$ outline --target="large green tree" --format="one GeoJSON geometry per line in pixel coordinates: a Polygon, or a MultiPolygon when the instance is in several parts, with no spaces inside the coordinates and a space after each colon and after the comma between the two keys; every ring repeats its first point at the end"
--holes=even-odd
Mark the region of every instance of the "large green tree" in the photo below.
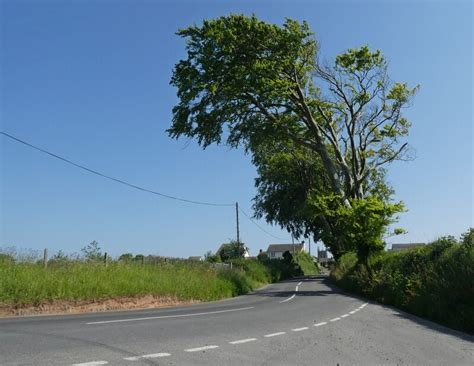
{"type": "Polygon", "coordinates": [[[409,158],[408,144],[403,141],[411,124],[402,115],[403,108],[408,105],[417,88],[410,88],[404,83],[391,83],[387,73],[387,63],[380,51],[371,52],[367,46],[350,50],[336,57],[334,64],[325,66],[318,62],[318,44],[307,24],[288,19],[280,26],[258,20],[255,16],[232,15],[204,21],[202,25],[179,30],[178,34],[186,39],[187,58],[176,64],[171,82],[178,90],[179,103],[173,108],[173,123],[168,132],[173,137],[185,136],[196,138],[204,148],[210,144],[224,142],[233,147],[242,145],[255,156],[260,147],[271,141],[289,141],[316,160],[320,167],[321,179],[313,184],[325,183],[315,191],[325,192],[325,202],[332,200],[338,206],[330,210],[352,209],[356,201],[369,199],[370,177],[376,176],[382,167],[392,161],[409,158]]]}
{"type": "Polygon", "coordinates": [[[324,169],[317,154],[305,148],[297,146],[290,141],[269,141],[258,146],[253,153],[253,162],[257,168],[258,176],[256,180],[257,194],[254,200],[255,213],[257,217],[264,217],[270,222],[277,223],[298,237],[313,237],[315,241],[322,240],[331,251],[336,259],[346,252],[356,250],[363,261],[371,251],[383,248],[382,237],[388,234],[387,225],[395,221],[394,214],[402,210],[403,206],[399,203],[392,203],[390,199],[393,191],[384,181],[384,171],[380,169],[367,179],[366,196],[362,199],[350,199],[351,207],[344,206],[339,197],[333,193],[324,173],[324,169]]]}

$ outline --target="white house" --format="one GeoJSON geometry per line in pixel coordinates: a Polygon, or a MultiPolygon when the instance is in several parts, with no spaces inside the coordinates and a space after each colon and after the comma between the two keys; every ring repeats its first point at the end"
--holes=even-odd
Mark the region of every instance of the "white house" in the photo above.
{"type": "Polygon", "coordinates": [[[300,244],[270,244],[266,252],[268,256],[268,258],[273,259],[278,259],[283,257],[283,253],[287,251],[291,254],[302,252],[304,252],[304,244],[302,243],[300,244]]]}
{"type": "Polygon", "coordinates": [[[388,251],[393,251],[397,252],[399,251],[406,250],[418,247],[424,246],[426,244],[424,243],[411,243],[409,244],[393,244],[391,245],[391,249],[388,251]]]}

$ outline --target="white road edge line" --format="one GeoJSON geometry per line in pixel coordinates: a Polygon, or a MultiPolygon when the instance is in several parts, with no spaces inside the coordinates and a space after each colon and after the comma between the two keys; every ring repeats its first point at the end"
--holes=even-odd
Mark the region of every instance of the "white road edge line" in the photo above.
{"type": "Polygon", "coordinates": [[[139,321],[146,320],[160,319],[173,318],[188,317],[205,315],[225,313],[230,312],[248,310],[255,307],[244,307],[242,308],[237,308],[224,310],[196,313],[185,314],[173,315],[162,316],[148,317],[137,318],[121,319],[104,321],[90,322],[86,323],[86,325],[103,324],[123,322],[139,321]]]}
{"type": "Polygon", "coordinates": [[[241,344],[250,342],[258,340],[255,338],[249,338],[247,339],[243,339],[229,342],[229,344],[235,345],[236,344],[241,344]]]}
{"type": "Polygon", "coordinates": [[[339,317],[337,317],[332,319],[331,318],[330,322],[334,322],[342,319],[339,317]]]}
{"type": "Polygon", "coordinates": [[[90,362],[82,363],[78,363],[71,365],[74,366],[89,366],[104,365],[108,364],[108,361],[92,361],[90,362]]]}
{"type": "Polygon", "coordinates": [[[279,302],[282,303],[283,303],[291,300],[297,295],[293,294],[292,296],[282,301],[279,302]]]}
{"type": "Polygon", "coordinates": [[[340,316],[342,317],[340,318],[345,318],[351,315],[349,314],[345,314],[340,316]]]}
{"type": "Polygon", "coordinates": [[[293,332],[297,332],[309,329],[308,327],[300,327],[302,328],[298,328],[292,329],[293,332]]]}
{"type": "Polygon", "coordinates": [[[286,332],[275,332],[277,333],[273,333],[265,335],[263,336],[267,338],[272,337],[278,336],[286,334],[286,332]]]}
{"type": "Polygon", "coordinates": [[[146,359],[150,358],[154,358],[167,357],[172,355],[168,353],[157,353],[155,354],[150,354],[139,356],[128,357],[124,358],[124,360],[131,361],[137,361],[143,358],[146,359]]]}
{"type": "Polygon", "coordinates": [[[188,352],[197,352],[205,350],[218,348],[220,346],[214,345],[208,345],[210,346],[205,346],[196,348],[186,349],[183,351],[188,352]]]}
{"type": "Polygon", "coordinates": [[[316,327],[322,326],[327,324],[327,322],[321,322],[313,325],[316,327]]]}

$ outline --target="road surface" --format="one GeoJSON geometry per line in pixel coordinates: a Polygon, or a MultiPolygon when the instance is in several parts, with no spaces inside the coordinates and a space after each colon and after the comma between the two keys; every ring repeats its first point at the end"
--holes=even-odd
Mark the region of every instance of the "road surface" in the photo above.
{"type": "Polygon", "coordinates": [[[107,365],[354,365],[406,364],[427,365],[474,365],[474,337],[454,331],[394,309],[376,304],[346,294],[331,286],[323,275],[310,278],[287,281],[267,286],[252,294],[222,301],[176,308],[91,314],[13,318],[0,319],[0,365],[77,365],[84,366],[107,365]]]}

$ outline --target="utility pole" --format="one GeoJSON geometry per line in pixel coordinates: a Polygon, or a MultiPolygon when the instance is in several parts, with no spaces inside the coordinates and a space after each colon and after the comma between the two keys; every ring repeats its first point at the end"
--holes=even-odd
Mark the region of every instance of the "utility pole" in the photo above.
{"type": "Polygon", "coordinates": [[[239,213],[238,202],[236,202],[236,222],[237,238],[237,243],[241,244],[240,243],[240,239],[239,226],[239,213]]]}
{"type": "Polygon", "coordinates": [[[292,240],[293,252],[293,256],[295,254],[295,250],[294,237],[292,233],[292,240]]]}
{"type": "Polygon", "coordinates": [[[308,238],[308,244],[309,254],[311,257],[311,237],[308,238]]]}
{"type": "Polygon", "coordinates": [[[45,270],[46,269],[48,264],[48,250],[46,247],[44,250],[43,260],[43,264],[45,270]]]}

